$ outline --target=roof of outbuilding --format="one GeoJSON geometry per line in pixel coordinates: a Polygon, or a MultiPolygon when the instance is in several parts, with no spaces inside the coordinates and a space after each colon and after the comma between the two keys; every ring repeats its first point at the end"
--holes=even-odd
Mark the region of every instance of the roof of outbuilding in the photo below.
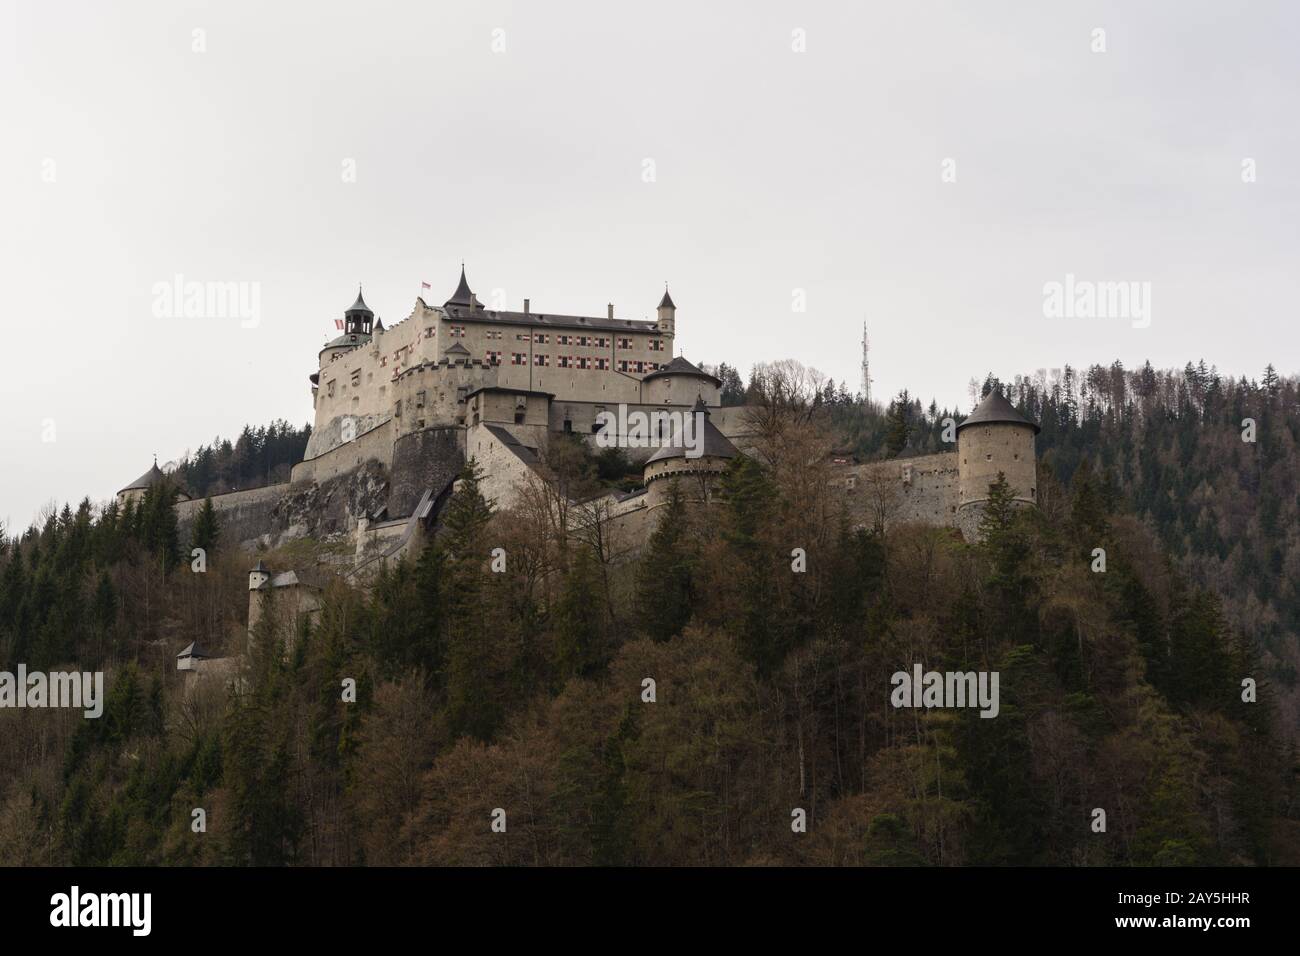
{"type": "Polygon", "coordinates": [[[1000,423],[1026,425],[1033,428],[1036,434],[1041,431],[1040,426],[1017,411],[1001,393],[995,390],[989,393],[963,422],[956,427],[958,431],[970,425],[1000,423]]]}

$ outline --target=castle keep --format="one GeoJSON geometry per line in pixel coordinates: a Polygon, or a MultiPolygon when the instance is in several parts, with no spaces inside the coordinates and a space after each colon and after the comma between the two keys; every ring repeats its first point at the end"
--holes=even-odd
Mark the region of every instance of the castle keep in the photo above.
{"type": "MultiPolygon", "coordinates": [[[[293,467],[288,483],[215,496],[226,539],[256,550],[302,537],[344,541],[348,551],[339,561],[357,570],[381,558],[394,558],[420,545],[468,458],[481,465],[483,493],[501,510],[517,504],[520,484],[540,467],[551,435],[575,433],[590,443],[617,443],[643,472],[642,489],[601,499],[603,512],[631,554],[652,530],[670,478],[685,478],[688,496],[708,498],[711,483],[732,458],[748,449],[746,407],[720,407],[721,381],[674,353],[676,306],[666,287],[652,321],[617,318],[611,305],[604,317],[535,312],[526,298],[521,312],[486,309],[471,289],[463,267],[452,297],[435,307],[418,298],[409,316],[386,329],[359,294],[343,316],[341,333],[322,347],[309,377],[315,417],[304,460],[293,467]],[[636,418],[658,422],[650,443],[620,430],[636,418]],[[698,424],[698,436],[665,431],[663,420],[675,414],[698,424]]],[[[956,451],[917,458],[844,465],[843,488],[862,524],[874,527],[913,521],[958,528],[973,539],[990,484],[1001,471],[1023,505],[1036,504],[1035,425],[994,391],[958,426],[956,451]]],[[[118,494],[122,500],[138,497],[163,474],[155,467],[118,494]]],[[[175,505],[182,523],[190,521],[203,501],[184,498],[175,505]]]]}

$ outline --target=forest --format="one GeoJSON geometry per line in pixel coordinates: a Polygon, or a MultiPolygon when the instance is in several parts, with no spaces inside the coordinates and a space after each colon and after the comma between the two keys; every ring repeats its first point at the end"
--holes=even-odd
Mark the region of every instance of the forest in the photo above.
{"type": "Polygon", "coordinates": [[[210,444],[202,445],[193,453],[187,452],[176,464],[172,473],[179,486],[192,497],[202,497],[289,481],[291,466],[302,460],[311,432],[311,425],[305,425],[299,429],[282,420],[275,420],[267,426],[245,426],[235,442],[217,437],[210,444]]]}
{"type": "MultiPolygon", "coordinates": [[[[1013,509],[1005,483],[994,484],[978,545],[942,527],[857,527],[847,513],[834,459],[846,448],[863,461],[944,451],[944,419],[962,416],[900,394],[881,409],[789,362],[722,377],[726,402],[750,405],[756,454],[735,458],[714,501],[696,507],[677,488],[636,560],[615,560],[597,513],[577,531],[554,516],[600,488],[599,464],[557,442],[522,507],[500,514],[483,496],[473,461],[446,507],[435,543],[364,588],[332,582],[316,625],[283,634],[270,615],[245,636],[249,556],[225,541],[211,511],[182,542],[170,504],[175,489],[157,485],[138,506],[64,506],[14,538],[0,535],[0,658],[5,668],[106,670],[110,694],[101,720],[56,711],[0,710],[0,863],[8,865],[740,865],[1007,866],[1294,865],[1300,862],[1296,673],[1300,658],[1300,383],[1267,369],[1259,382],[1221,377],[1203,364],[1167,371],[1099,367],[973,383],[973,398],[995,387],[1042,424],[1038,509],[1013,509]],[[919,663],[927,670],[999,672],[1000,713],[891,707],[890,675],[919,663]],[[174,654],[190,640],[248,658],[242,685],[185,687],[174,654]],[[208,550],[206,571],[191,571],[190,545],[208,550]],[[492,571],[487,556],[500,547],[508,557],[503,574],[492,571]],[[206,831],[192,830],[193,809],[205,810],[206,831]],[[1243,700],[1243,679],[1256,681],[1257,699],[1243,700]],[[1106,549],[1105,572],[1095,571],[1094,548],[1106,549]]],[[[184,473],[192,494],[274,471],[265,460],[230,471],[236,445],[184,473]]],[[[263,556],[274,568],[311,561],[309,541],[263,556]]]]}

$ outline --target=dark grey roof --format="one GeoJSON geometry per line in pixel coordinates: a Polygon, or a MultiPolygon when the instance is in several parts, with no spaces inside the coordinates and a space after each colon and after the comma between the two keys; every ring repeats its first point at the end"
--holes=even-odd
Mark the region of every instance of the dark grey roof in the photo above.
{"type": "Polygon", "coordinates": [[[209,659],[212,655],[196,641],[186,646],[182,651],[177,654],[177,658],[186,658],[209,659]]]}
{"type": "Polygon", "coordinates": [[[373,313],[366,304],[363,299],[360,286],[359,285],[358,295],[356,301],[346,312],[362,312],[373,315],[373,313]]]}
{"type": "Polygon", "coordinates": [[[484,427],[501,442],[507,448],[528,465],[536,465],[539,459],[534,449],[524,445],[502,426],[487,423],[484,427]]]}
{"type": "Polygon", "coordinates": [[[549,392],[494,385],[489,384],[476,387],[465,394],[467,399],[481,392],[497,392],[505,394],[522,395],[534,395],[554,400],[554,394],[549,392]]]}
{"type": "Polygon", "coordinates": [[[1036,434],[1041,431],[1040,426],[1017,411],[1002,394],[994,390],[989,393],[966,419],[957,428],[958,432],[969,425],[996,423],[1005,423],[1027,425],[1033,428],[1036,434]]]}
{"type": "Polygon", "coordinates": [[[456,342],[444,350],[444,354],[452,353],[459,354],[463,354],[467,355],[471,354],[467,348],[462,343],[456,342]]]}
{"type": "Polygon", "coordinates": [[[477,300],[468,285],[463,263],[459,283],[451,298],[444,304],[448,306],[455,305],[459,305],[469,308],[477,304],[477,300]]]}
{"type": "Polygon", "coordinates": [[[165,476],[163,472],[159,469],[155,461],[151,468],[133,482],[122,489],[119,493],[126,491],[145,489],[162,480],[165,476]]]}
{"type": "Polygon", "coordinates": [[[361,346],[371,340],[371,335],[363,333],[349,333],[345,333],[328,342],[322,347],[321,351],[339,347],[348,347],[352,348],[361,346]]]}
{"type": "Polygon", "coordinates": [[[472,309],[449,303],[445,308],[448,317],[454,321],[487,324],[530,325],[571,329],[590,329],[614,331],[658,332],[658,325],[654,321],[611,319],[604,317],[593,317],[499,311],[486,310],[479,307],[472,309]]]}
{"type": "MultiPolygon", "coordinates": [[[[729,459],[736,457],[739,453],[735,446],[711,423],[709,411],[700,397],[697,401],[692,411],[703,415],[703,436],[698,458],[708,457],[729,459]]],[[[662,446],[648,458],[646,464],[669,459],[687,457],[687,449],[682,435],[674,434],[669,444],[662,446]]]]}
{"type": "Polygon", "coordinates": [[[675,305],[670,296],[666,284],[665,287],[665,292],[659,304],[658,308],[671,308],[675,310],[675,305]]]}
{"type": "MultiPolygon", "coordinates": [[[[120,490],[119,494],[128,491],[146,489],[161,481],[168,476],[158,467],[155,459],[154,463],[151,468],[133,482],[120,490]]],[[[175,489],[188,498],[188,493],[177,479],[172,479],[175,489]]]]}
{"type": "Polygon", "coordinates": [[[656,371],[644,376],[643,381],[658,377],[673,375],[680,375],[693,376],[705,379],[720,387],[722,382],[717,378],[699,369],[683,357],[678,356],[656,371]]]}
{"type": "Polygon", "coordinates": [[[373,327],[375,331],[384,331],[384,326],[380,318],[376,317],[373,327]]]}

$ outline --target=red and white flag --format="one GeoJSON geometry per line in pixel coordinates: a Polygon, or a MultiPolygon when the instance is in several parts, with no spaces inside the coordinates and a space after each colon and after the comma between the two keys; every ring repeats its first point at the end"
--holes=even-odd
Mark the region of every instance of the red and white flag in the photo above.
{"type": "Polygon", "coordinates": [[[422,282],[421,285],[422,289],[431,289],[431,285],[427,282],[422,282]]]}
{"type": "Polygon", "coordinates": [[[335,325],[337,330],[342,330],[344,327],[344,319],[335,319],[335,325]]]}

